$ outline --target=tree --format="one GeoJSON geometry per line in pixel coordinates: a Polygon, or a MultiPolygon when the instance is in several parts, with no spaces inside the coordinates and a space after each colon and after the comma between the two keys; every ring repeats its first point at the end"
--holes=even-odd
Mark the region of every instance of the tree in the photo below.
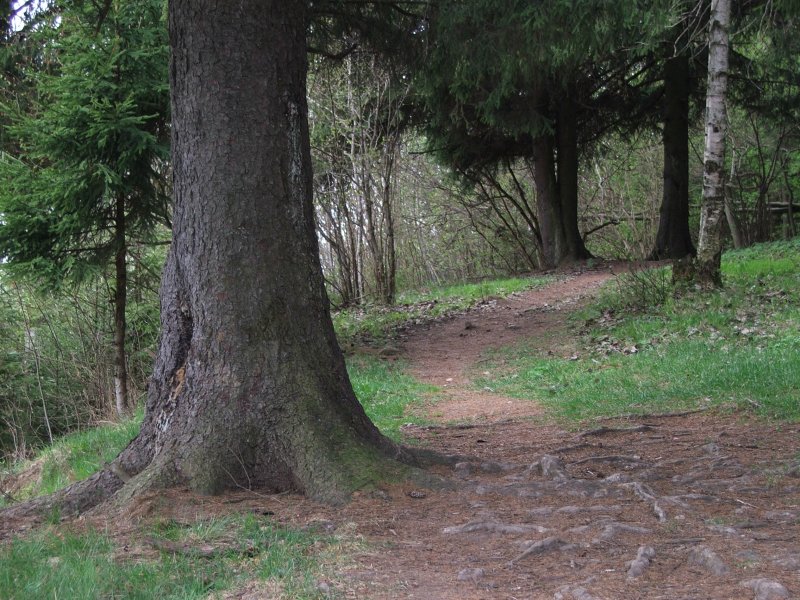
{"type": "Polygon", "coordinates": [[[696,253],[689,228],[689,121],[690,81],[690,57],[683,51],[665,60],[663,64],[664,91],[663,112],[663,194],[655,245],[649,257],[655,260],[670,258],[681,259],[696,253]]]}
{"type": "Polygon", "coordinates": [[[121,499],[145,489],[184,484],[199,492],[212,493],[236,487],[299,491],[318,499],[340,502],[355,488],[406,468],[399,461],[414,462],[411,454],[378,433],[355,398],[333,330],[322,280],[313,216],[306,93],[305,1],[245,0],[236,3],[190,0],[174,0],[169,4],[173,132],[172,141],[175,196],[173,238],[162,281],[162,333],[141,432],[110,466],[55,499],[67,513],[96,503],[123,488],[121,499]]]}
{"type": "Polygon", "coordinates": [[[67,277],[79,282],[95,269],[113,264],[115,282],[113,291],[115,344],[115,404],[120,415],[129,410],[126,340],[127,276],[130,239],[149,237],[158,223],[168,223],[167,199],[163,180],[168,152],[168,91],[166,83],[167,48],[161,1],[134,2],[130,0],[109,4],[107,12],[91,4],[67,5],[58,18],[38,31],[40,46],[51,51],[57,72],[33,72],[36,94],[35,107],[16,114],[9,129],[19,148],[17,155],[0,163],[0,175],[4,182],[0,195],[0,254],[16,272],[57,285],[67,277]]]}
{"type": "Polygon", "coordinates": [[[644,59],[630,49],[660,30],[667,15],[659,2],[645,10],[636,2],[561,1],[551,2],[474,0],[444,3],[432,20],[431,49],[420,79],[427,110],[426,130],[434,147],[446,162],[460,171],[482,168],[510,158],[529,158],[534,174],[539,236],[542,243],[542,263],[549,266],[588,257],[578,225],[578,185],[579,149],[585,152],[599,137],[637,113],[630,109],[644,59]]]}
{"type": "Polygon", "coordinates": [[[403,129],[401,106],[408,85],[396,85],[387,64],[372,52],[357,49],[339,64],[322,64],[315,70],[309,94],[313,105],[312,156],[315,162],[315,194],[320,216],[318,230],[326,247],[334,254],[336,266],[332,283],[339,292],[343,305],[357,303],[369,288],[378,302],[391,305],[395,297],[397,263],[395,237],[395,213],[398,193],[396,184],[403,129]],[[364,271],[367,264],[371,269],[371,279],[364,271]],[[364,246],[369,256],[363,256],[364,246]]]}
{"type": "Polygon", "coordinates": [[[708,86],[706,100],[706,117],[703,186],[703,199],[701,209],[700,231],[696,264],[696,280],[703,287],[719,287],[721,283],[722,226],[724,216],[725,192],[724,188],[725,148],[727,125],[726,99],[728,76],[729,50],[730,0],[711,0],[711,12],[709,22],[708,86]]]}

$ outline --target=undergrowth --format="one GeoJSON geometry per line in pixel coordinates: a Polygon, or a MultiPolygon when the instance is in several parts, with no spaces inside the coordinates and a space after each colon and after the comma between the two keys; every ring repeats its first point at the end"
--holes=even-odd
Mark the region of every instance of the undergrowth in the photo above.
{"type": "Polygon", "coordinates": [[[516,397],[535,399],[550,408],[555,415],[572,420],[632,413],[656,413],[710,406],[746,410],[771,418],[800,421],[800,239],[757,246],[725,254],[723,261],[724,288],[718,292],[684,290],[677,293],[663,283],[670,280],[669,268],[631,274],[607,286],[597,302],[580,314],[583,351],[573,357],[549,357],[526,343],[495,353],[493,375],[480,379],[477,384],[516,397]]]}
{"type": "Polygon", "coordinates": [[[343,348],[362,342],[382,343],[390,338],[392,333],[400,327],[411,325],[416,325],[467,309],[485,301],[505,297],[513,293],[544,286],[551,281],[552,277],[540,277],[513,278],[447,286],[426,290],[405,292],[399,295],[397,303],[393,306],[368,305],[350,308],[334,312],[333,319],[338,339],[343,348]]]}
{"type": "Polygon", "coordinates": [[[80,599],[200,599],[221,597],[217,593],[254,579],[269,580],[271,584],[267,596],[273,598],[323,598],[315,586],[321,562],[332,559],[337,550],[338,541],[311,533],[287,530],[274,525],[268,518],[254,515],[234,515],[185,524],[167,520],[138,533],[122,547],[106,533],[95,531],[72,533],[62,526],[42,529],[25,539],[16,539],[0,548],[0,598],[7,600],[27,600],[35,598],[80,599]]]}

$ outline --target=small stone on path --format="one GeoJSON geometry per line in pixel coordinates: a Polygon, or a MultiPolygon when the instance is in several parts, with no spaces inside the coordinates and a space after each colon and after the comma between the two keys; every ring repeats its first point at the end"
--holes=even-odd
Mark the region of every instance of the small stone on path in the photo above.
{"type": "Polygon", "coordinates": [[[330,585],[326,582],[322,581],[317,584],[317,590],[323,594],[327,595],[331,593],[331,589],[330,585]]]}
{"type": "Polygon", "coordinates": [[[721,576],[728,573],[729,569],[718,555],[710,548],[706,546],[699,546],[692,549],[688,558],[688,564],[702,567],[709,571],[714,575],[721,576]]]}
{"type": "Polygon", "coordinates": [[[646,569],[650,564],[651,560],[655,557],[655,549],[651,546],[641,546],[638,551],[636,558],[628,563],[629,568],[627,574],[629,579],[634,579],[642,575],[646,569]]]}
{"type": "Polygon", "coordinates": [[[475,582],[479,579],[483,577],[485,573],[484,569],[480,568],[467,568],[460,570],[457,576],[458,581],[471,581],[475,582]]]}
{"type": "Polygon", "coordinates": [[[790,598],[788,590],[781,584],[775,580],[764,578],[757,578],[740,583],[742,587],[747,587],[753,590],[754,594],[753,600],[781,600],[790,598]]]}

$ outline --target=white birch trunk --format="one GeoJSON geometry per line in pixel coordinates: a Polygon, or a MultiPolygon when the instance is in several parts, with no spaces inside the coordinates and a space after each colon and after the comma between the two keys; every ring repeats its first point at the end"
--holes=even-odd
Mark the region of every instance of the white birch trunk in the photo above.
{"type": "Polygon", "coordinates": [[[711,12],[709,24],[709,51],[704,162],[704,177],[699,240],[696,265],[697,282],[704,287],[717,287],[721,285],[720,259],[722,250],[721,228],[724,215],[724,160],[727,129],[726,98],[728,76],[729,50],[730,0],[711,0],[711,12]]]}

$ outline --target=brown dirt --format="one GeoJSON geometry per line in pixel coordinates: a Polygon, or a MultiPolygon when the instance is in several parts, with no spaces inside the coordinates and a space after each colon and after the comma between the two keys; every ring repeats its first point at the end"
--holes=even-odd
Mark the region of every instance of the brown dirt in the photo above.
{"type": "MultiPolygon", "coordinates": [[[[570,431],[544,418],[542,409],[531,401],[515,400],[469,388],[484,350],[531,337],[556,354],[570,355],[579,345],[564,325],[567,314],[612,274],[605,269],[569,275],[547,288],[524,293],[408,335],[402,346],[412,374],[445,388],[441,401],[427,408],[427,416],[441,425],[405,427],[406,434],[418,444],[448,454],[468,455],[471,460],[435,471],[451,484],[440,489],[419,489],[408,483],[357,494],[345,507],[330,508],[293,495],[263,496],[247,491],[214,498],[192,496],[183,489],[145,498],[121,513],[91,516],[87,521],[113,525],[123,556],[145,552],[136,542],[140,523],[158,517],[191,520],[228,512],[271,511],[279,524],[339,531],[345,539],[360,538],[367,543],[331,571],[323,583],[334,597],[377,599],[639,599],[737,599],[800,597],[800,425],[759,421],[746,414],[699,413],[609,420],[589,425],[583,432],[570,431]],[[642,554],[641,575],[629,578],[629,563],[642,554]],[[766,595],[769,580],[782,584],[787,595],[766,595]]],[[[277,597],[269,586],[252,584],[225,597],[255,599],[277,597]]]]}
{"type": "Polygon", "coordinates": [[[613,266],[564,276],[546,287],[515,294],[502,300],[491,300],[464,315],[414,331],[403,340],[403,357],[409,364],[409,372],[418,379],[441,387],[444,393],[433,406],[428,407],[426,416],[445,423],[453,422],[531,417],[542,414],[541,408],[532,402],[494,395],[489,391],[477,392],[471,389],[471,375],[479,371],[480,362],[486,351],[503,347],[522,340],[536,339],[540,348],[565,357],[571,356],[576,350],[575,340],[565,333],[567,317],[583,299],[595,293],[603,283],[613,276],[613,266]]]}

